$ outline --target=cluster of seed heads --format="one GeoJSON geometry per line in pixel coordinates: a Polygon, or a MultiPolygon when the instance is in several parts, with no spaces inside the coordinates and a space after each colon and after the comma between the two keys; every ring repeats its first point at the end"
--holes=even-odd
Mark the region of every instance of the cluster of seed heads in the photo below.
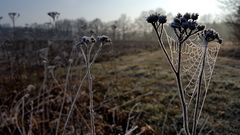
{"type": "Polygon", "coordinates": [[[13,12],[9,12],[8,14],[11,19],[15,17],[19,17],[20,15],[20,13],[13,12]]]}
{"type": "Polygon", "coordinates": [[[102,43],[111,43],[111,39],[107,36],[106,35],[102,35],[97,37],[98,41],[100,41],[102,43]]]}
{"type": "Polygon", "coordinates": [[[179,13],[174,19],[172,23],[171,22],[171,27],[180,30],[178,31],[186,30],[188,29],[193,31],[194,30],[200,31],[204,30],[205,26],[203,25],[199,25],[197,22],[198,16],[200,16],[196,13],[191,13],[193,14],[187,13],[186,13],[183,15],[179,13]]]}
{"type": "Polygon", "coordinates": [[[96,41],[96,40],[93,36],[89,37],[87,36],[83,36],[82,38],[81,36],[80,43],[81,44],[89,44],[97,42],[96,41]]]}
{"type": "MultiPolygon", "coordinates": [[[[187,13],[186,13],[183,15],[179,13],[178,13],[176,17],[174,18],[172,23],[170,23],[170,25],[174,30],[174,31],[180,42],[184,42],[187,38],[197,33],[202,33],[200,34],[203,38],[204,36],[205,41],[210,42],[216,40],[221,44],[222,43],[222,39],[220,38],[218,33],[214,30],[213,29],[209,29],[205,30],[205,25],[198,24],[197,20],[199,15],[196,13],[191,13],[193,14],[187,13]]],[[[159,14],[155,13],[148,16],[146,19],[147,22],[152,24],[154,28],[158,28],[160,24],[161,25],[162,25],[167,22],[167,17],[164,15],[159,14]]]]}
{"type": "Polygon", "coordinates": [[[156,14],[150,14],[152,15],[148,16],[146,20],[148,21],[146,22],[153,24],[158,23],[163,24],[167,22],[167,16],[155,13],[156,14]]]}
{"type": "Polygon", "coordinates": [[[217,40],[217,42],[221,44],[222,43],[222,39],[220,37],[218,32],[217,32],[213,29],[208,29],[204,30],[201,34],[202,38],[203,36],[204,38],[207,42],[209,42],[217,40]]]}
{"type": "Polygon", "coordinates": [[[92,44],[98,42],[105,44],[106,43],[110,43],[111,41],[111,40],[108,36],[102,35],[103,36],[98,36],[97,39],[95,37],[91,36],[90,37],[86,36],[81,37],[80,42],[80,44],[86,44],[84,45],[92,44]]]}
{"type": "Polygon", "coordinates": [[[51,12],[46,13],[53,19],[54,22],[58,17],[59,17],[60,13],[55,11],[51,12]]]}

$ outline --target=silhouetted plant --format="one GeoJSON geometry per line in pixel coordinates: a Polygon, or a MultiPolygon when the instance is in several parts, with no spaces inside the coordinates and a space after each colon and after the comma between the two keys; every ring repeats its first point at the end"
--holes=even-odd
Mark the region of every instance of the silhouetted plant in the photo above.
{"type": "Polygon", "coordinates": [[[186,135],[196,135],[196,130],[204,103],[206,96],[208,86],[213,70],[214,66],[220,46],[216,45],[211,49],[208,44],[208,43],[212,41],[216,41],[221,44],[222,40],[219,35],[215,30],[211,29],[206,29],[205,31],[205,26],[198,24],[197,20],[199,15],[194,13],[193,14],[187,13],[183,15],[179,13],[173,20],[173,21],[170,25],[173,30],[174,35],[170,36],[164,27],[164,25],[167,21],[167,16],[159,14],[151,14],[151,15],[147,17],[146,21],[151,24],[152,24],[153,28],[156,33],[159,44],[163,51],[172,70],[175,75],[181,104],[181,108],[183,116],[183,127],[186,135]],[[192,116],[189,114],[191,102],[195,99],[195,105],[194,105],[192,122],[193,124],[191,133],[190,131],[189,120],[192,116]],[[184,87],[183,84],[184,80],[182,80],[184,75],[190,76],[189,82],[184,87]],[[163,37],[164,33],[167,40],[169,49],[163,41],[163,37]],[[189,59],[194,60],[194,62],[185,62],[189,59]],[[208,61],[209,67],[204,64],[208,61]],[[212,62],[210,59],[211,55],[213,60],[212,62]],[[204,87],[202,81],[204,77],[204,87]],[[202,89],[206,90],[203,93],[202,89]]]}
{"type": "Polygon", "coordinates": [[[2,15],[1,17],[0,15],[0,22],[3,18],[2,15]]]}
{"type": "Polygon", "coordinates": [[[20,14],[16,12],[9,12],[8,14],[12,22],[13,29],[14,27],[15,29],[15,22],[18,17],[20,17],[20,14]]]}
{"type": "Polygon", "coordinates": [[[48,15],[52,18],[53,22],[53,26],[55,27],[56,22],[56,18],[57,20],[60,15],[60,13],[55,11],[52,12],[48,12],[47,15],[48,15]]]}
{"type": "MultiPolygon", "coordinates": [[[[78,98],[78,96],[80,92],[84,81],[87,80],[88,84],[89,96],[89,107],[90,121],[91,131],[91,135],[95,135],[96,134],[95,127],[95,120],[94,107],[93,102],[94,104],[93,95],[93,79],[91,71],[93,65],[103,46],[108,44],[111,43],[111,39],[107,36],[103,35],[102,36],[98,36],[96,40],[95,37],[91,36],[92,37],[84,36],[73,46],[75,46],[80,49],[80,51],[84,60],[84,63],[86,67],[86,71],[84,76],[82,77],[81,82],[79,85],[77,92],[71,106],[67,116],[67,118],[64,125],[63,134],[65,133],[65,130],[68,124],[69,119],[72,114],[74,106],[78,98]]],[[[69,61],[72,62],[72,60],[69,61]]]]}

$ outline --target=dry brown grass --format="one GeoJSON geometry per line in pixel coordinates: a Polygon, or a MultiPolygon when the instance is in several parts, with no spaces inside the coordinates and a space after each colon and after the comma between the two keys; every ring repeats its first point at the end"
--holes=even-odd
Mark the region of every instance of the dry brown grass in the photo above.
{"type": "MultiPolygon", "coordinates": [[[[174,98],[177,88],[175,84],[174,78],[165,59],[160,51],[147,51],[141,50],[141,53],[124,53],[113,59],[99,62],[95,65],[93,70],[94,78],[94,100],[96,116],[96,128],[97,134],[124,134],[129,116],[128,116],[133,106],[137,104],[131,115],[133,118],[130,122],[130,128],[137,124],[138,128],[133,133],[142,132],[146,134],[160,134],[165,118],[165,134],[176,134],[177,130],[181,127],[180,106],[178,97],[174,98]]],[[[46,93],[42,93],[42,97],[38,98],[38,93],[42,82],[43,76],[30,74],[24,83],[20,83],[16,84],[17,80],[5,79],[4,83],[1,75],[1,83],[0,108],[1,112],[0,119],[0,134],[18,134],[23,131],[34,134],[54,134],[56,129],[56,124],[59,114],[63,94],[67,94],[66,104],[64,105],[63,116],[59,127],[63,127],[66,115],[76,91],[74,91],[74,86],[79,83],[79,69],[82,68],[77,66],[73,68],[73,75],[69,86],[71,87],[67,93],[63,93],[64,84],[65,68],[58,68],[55,72],[60,84],[56,84],[50,76],[46,93]],[[29,84],[32,84],[37,88],[33,90],[26,89],[29,84]]],[[[240,96],[239,92],[240,88],[240,75],[239,60],[222,56],[217,59],[216,68],[212,80],[204,109],[204,117],[209,116],[204,133],[211,131],[212,134],[231,134],[236,135],[240,132],[239,127],[240,104],[239,100],[240,96]]],[[[68,134],[85,134],[89,132],[88,93],[85,84],[76,104],[74,111],[67,128],[68,134]]],[[[59,134],[63,131],[59,129],[59,134]]]]}

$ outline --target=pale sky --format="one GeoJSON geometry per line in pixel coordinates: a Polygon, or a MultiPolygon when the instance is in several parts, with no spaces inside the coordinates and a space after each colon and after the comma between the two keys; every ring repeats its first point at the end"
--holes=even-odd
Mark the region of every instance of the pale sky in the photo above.
{"type": "Polygon", "coordinates": [[[134,18],[138,17],[142,11],[156,10],[154,9],[159,8],[164,9],[168,13],[170,12],[174,15],[178,13],[178,12],[182,13],[189,12],[199,13],[201,15],[208,14],[219,15],[222,11],[219,7],[220,3],[216,0],[0,0],[0,16],[4,16],[0,23],[9,23],[10,21],[8,16],[8,12],[19,12],[21,15],[16,22],[16,25],[23,25],[27,23],[30,24],[35,22],[40,23],[51,21],[49,17],[46,12],[53,11],[61,12],[60,19],[74,19],[83,17],[89,20],[99,18],[104,21],[108,21],[115,20],[119,18],[121,14],[127,14],[128,17],[134,18]]]}

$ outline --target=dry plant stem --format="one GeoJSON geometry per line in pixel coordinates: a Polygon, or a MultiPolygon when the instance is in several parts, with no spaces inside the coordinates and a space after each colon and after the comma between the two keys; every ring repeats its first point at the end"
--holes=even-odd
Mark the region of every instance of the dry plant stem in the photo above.
{"type": "Polygon", "coordinates": [[[90,66],[92,65],[90,65],[91,61],[90,63],[91,59],[91,52],[94,45],[93,43],[90,47],[91,48],[87,48],[87,64],[86,62],[87,68],[87,73],[88,81],[89,97],[89,111],[90,115],[91,127],[91,135],[95,135],[95,127],[94,122],[95,124],[94,120],[95,120],[93,104],[93,95],[92,82],[92,78],[90,66]]]}
{"type": "MultiPolygon", "coordinates": [[[[69,80],[70,73],[71,71],[73,61],[69,61],[69,64],[66,77],[65,82],[63,96],[62,102],[61,106],[58,120],[55,134],[56,135],[58,134],[58,131],[60,124],[62,113],[65,102],[67,89],[69,80]]],[[[73,53],[74,49],[73,48],[70,55],[70,59],[73,53]]]]}
{"type": "Polygon", "coordinates": [[[29,126],[28,135],[32,135],[33,119],[33,102],[31,100],[31,109],[30,118],[30,122],[29,126]]]}
{"type": "Polygon", "coordinates": [[[39,93],[38,100],[38,105],[39,107],[41,94],[42,91],[45,92],[47,79],[48,75],[47,74],[48,70],[47,69],[47,64],[48,66],[47,62],[44,62],[44,78],[42,86],[42,88],[39,93]]]}
{"type": "MultiPolygon", "coordinates": [[[[44,78],[42,86],[42,92],[41,89],[39,93],[38,106],[39,106],[41,98],[40,100],[40,98],[41,92],[46,93],[47,93],[46,90],[46,86],[48,75],[48,62],[46,61],[44,61],[44,78]]],[[[42,119],[45,120],[45,110],[44,112],[45,108],[45,100],[42,101],[43,103],[42,111],[43,109],[42,113],[43,113],[42,119]]],[[[45,134],[45,127],[43,124],[42,130],[42,134],[45,134]]],[[[45,99],[44,94],[42,99],[45,99]]]]}
{"type": "Polygon", "coordinates": [[[17,119],[17,116],[15,119],[17,120],[15,122],[17,123],[15,123],[18,130],[21,135],[24,135],[22,132],[20,127],[19,126],[17,119]]]}
{"type": "MultiPolygon", "coordinates": [[[[177,71],[174,67],[164,46],[161,37],[162,39],[163,25],[162,23],[161,26],[160,35],[156,26],[156,24],[152,24],[157,35],[158,40],[160,45],[164,52],[165,56],[166,56],[168,61],[171,66],[171,67],[175,74],[177,83],[178,85],[178,90],[180,98],[183,114],[183,125],[186,135],[190,135],[188,124],[188,111],[185,99],[184,92],[182,88],[181,80],[181,76],[180,72],[181,68],[180,69],[181,65],[181,50],[182,42],[179,41],[179,47],[178,62],[178,66],[177,71]]],[[[179,40],[180,39],[182,38],[180,34],[179,40]]]]}
{"type": "Polygon", "coordinates": [[[126,128],[125,132],[126,134],[131,130],[128,130],[131,119],[132,119],[131,116],[134,110],[139,104],[140,103],[136,103],[131,109],[130,113],[128,115],[128,119],[126,128]]]}
{"type": "Polygon", "coordinates": [[[92,86],[94,85],[92,83],[93,81],[91,73],[91,67],[95,61],[102,47],[102,43],[101,43],[97,51],[93,57],[91,62],[91,55],[93,47],[96,44],[91,44],[90,48],[91,49],[87,48],[87,57],[84,53],[84,55],[86,59],[88,79],[88,83],[89,95],[89,111],[90,115],[91,127],[91,134],[93,135],[97,134],[95,132],[95,120],[94,107],[93,90],[92,86]]]}
{"type": "Polygon", "coordinates": [[[137,126],[136,126],[132,128],[126,133],[124,134],[126,135],[131,135],[133,131],[137,129],[139,127],[137,126]]]}
{"type": "Polygon", "coordinates": [[[72,64],[71,60],[67,71],[66,80],[64,88],[64,92],[63,95],[64,93],[61,106],[60,111],[60,112],[57,125],[56,131],[55,135],[59,134],[58,133],[58,131],[61,119],[63,109],[65,102],[66,95],[67,89],[69,78],[70,73],[72,65],[72,64]]]}
{"type": "Polygon", "coordinates": [[[201,133],[205,126],[207,122],[209,117],[207,117],[203,123],[198,134],[199,135],[201,135],[201,133]]]}
{"type": "Polygon", "coordinates": [[[71,115],[75,104],[77,100],[79,94],[81,90],[83,83],[87,76],[87,72],[82,79],[79,81],[81,81],[78,88],[77,92],[72,104],[71,105],[69,112],[67,116],[67,118],[65,122],[62,135],[66,134],[65,133],[65,130],[66,128],[71,115]]]}
{"type": "Polygon", "coordinates": [[[102,48],[103,44],[101,43],[96,53],[93,57],[91,62],[89,66],[90,66],[90,69],[91,67],[95,61],[100,52],[102,48]]]}
{"type": "MultiPolygon", "coordinates": [[[[92,65],[94,61],[97,56],[97,55],[101,48],[101,45],[97,52],[93,58],[92,62],[90,62],[90,58],[92,49],[94,45],[93,43],[90,48],[87,48],[87,56],[85,53],[81,45],[80,50],[81,50],[86,66],[87,66],[87,70],[84,76],[81,80],[81,82],[79,86],[78,90],[75,97],[70,109],[69,113],[68,114],[66,122],[65,122],[62,135],[64,135],[66,127],[72,112],[78,96],[81,90],[83,83],[86,80],[84,79],[88,79],[89,88],[90,104],[89,110],[90,108],[91,130],[93,131],[91,131],[93,135],[95,134],[94,117],[93,102],[93,98],[92,83],[92,79],[90,70],[91,66],[92,65]]],[[[87,47],[89,47],[86,44],[84,45],[87,47]]]]}
{"type": "MultiPolygon", "coordinates": [[[[197,121],[199,121],[202,111],[206,98],[207,94],[207,89],[206,92],[204,94],[203,100],[201,106],[198,117],[197,121]]],[[[217,56],[218,55],[218,51],[216,55],[217,56]]],[[[215,60],[216,62],[216,58],[217,58],[216,56],[215,60]]],[[[207,43],[206,42],[206,44],[207,44],[207,43]]],[[[207,58],[207,55],[206,56],[207,58]]],[[[214,65],[213,66],[214,68],[214,65]]],[[[212,73],[211,74],[212,76],[212,73]]]]}
{"type": "Polygon", "coordinates": [[[185,131],[186,134],[189,135],[190,135],[188,124],[188,112],[187,103],[186,105],[184,90],[182,88],[181,73],[181,53],[182,45],[183,44],[179,43],[179,47],[178,60],[178,66],[177,73],[175,74],[176,76],[178,87],[180,99],[182,107],[183,115],[183,124],[185,131]]]}
{"type": "Polygon", "coordinates": [[[161,135],[164,135],[165,126],[167,119],[169,111],[169,108],[172,103],[176,97],[178,95],[174,95],[171,99],[167,106],[167,108],[165,116],[162,127],[161,130],[162,128],[161,135]]]}
{"type": "Polygon", "coordinates": [[[24,109],[25,105],[25,99],[24,101],[25,96],[23,96],[22,101],[22,121],[21,119],[22,123],[22,130],[24,135],[26,134],[24,121],[24,117],[25,113],[24,109]]]}
{"type": "Polygon", "coordinates": [[[172,70],[173,70],[174,73],[176,73],[176,71],[175,67],[174,67],[172,62],[171,61],[167,52],[163,44],[162,39],[163,28],[163,24],[161,24],[161,27],[160,34],[159,34],[157,26],[154,24],[152,24],[155,31],[157,35],[158,41],[160,46],[163,50],[164,53],[170,65],[172,70]]]}
{"type": "Polygon", "coordinates": [[[192,135],[196,135],[196,128],[198,121],[198,113],[200,116],[200,112],[198,110],[200,102],[201,86],[202,82],[203,72],[204,70],[206,57],[207,49],[208,46],[206,45],[208,45],[207,42],[204,44],[204,54],[202,60],[201,69],[199,77],[198,88],[197,93],[197,97],[195,105],[194,113],[193,124],[192,135]]]}

